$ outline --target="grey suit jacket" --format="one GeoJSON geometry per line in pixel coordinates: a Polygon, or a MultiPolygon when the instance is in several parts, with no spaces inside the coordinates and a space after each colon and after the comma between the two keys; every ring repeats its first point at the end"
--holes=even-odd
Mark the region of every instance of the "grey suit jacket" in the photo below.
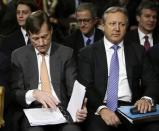
{"type": "MultiPolygon", "coordinates": [[[[29,107],[28,106],[25,101],[25,95],[28,90],[36,89],[38,86],[38,81],[39,75],[38,70],[37,57],[34,48],[30,45],[26,46],[24,46],[16,50],[12,53],[12,60],[11,58],[12,64],[12,90],[13,98],[17,104],[21,106],[21,108],[25,107],[29,107]]],[[[54,89],[57,95],[64,106],[67,106],[68,101],[71,94],[74,81],[76,77],[76,69],[75,64],[73,56],[72,58],[73,51],[71,48],[56,44],[57,43],[52,43],[51,51],[50,56],[50,69],[51,81],[54,89]]]]}

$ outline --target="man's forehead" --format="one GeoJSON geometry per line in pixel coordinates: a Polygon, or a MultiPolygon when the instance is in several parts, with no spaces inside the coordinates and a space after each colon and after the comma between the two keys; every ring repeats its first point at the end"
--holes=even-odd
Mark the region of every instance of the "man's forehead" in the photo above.
{"type": "Polygon", "coordinates": [[[49,32],[42,32],[38,33],[30,33],[30,36],[35,37],[41,37],[47,35],[48,35],[49,32]]]}

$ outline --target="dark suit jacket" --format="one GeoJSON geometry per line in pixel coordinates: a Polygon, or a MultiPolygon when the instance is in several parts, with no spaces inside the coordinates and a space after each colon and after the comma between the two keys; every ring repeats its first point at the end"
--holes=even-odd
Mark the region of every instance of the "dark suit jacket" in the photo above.
{"type": "MultiPolygon", "coordinates": [[[[78,80],[87,87],[86,94],[88,98],[88,110],[89,112],[94,114],[99,106],[103,105],[104,96],[107,89],[108,73],[106,55],[103,39],[91,45],[84,48],[80,51],[78,59],[78,80]]],[[[154,99],[158,96],[155,93],[158,84],[156,78],[155,74],[152,71],[151,66],[148,61],[144,56],[145,54],[144,47],[140,45],[128,43],[128,44],[124,43],[125,60],[126,64],[126,68],[128,80],[129,85],[132,92],[132,102],[136,101],[138,99],[143,95],[149,96],[154,99]],[[142,81],[143,82],[142,86],[141,88],[141,86],[142,81]],[[142,87],[146,88],[147,89],[143,89],[142,87]]]]}
{"type": "Polygon", "coordinates": [[[6,87],[7,86],[8,86],[9,77],[10,75],[9,76],[10,72],[10,62],[8,56],[2,52],[0,52],[0,85],[2,85],[6,87]]]}
{"type": "Polygon", "coordinates": [[[152,64],[154,71],[156,74],[159,80],[159,44],[157,44],[152,47],[147,51],[147,55],[150,60],[150,61],[152,64]]]}
{"type": "Polygon", "coordinates": [[[58,0],[58,3],[55,9],[55,17],[58,18],[67,18],[68,17],[75,12],[75,1],[73,0],[58,0]]]}
{"type": "MultiPolygon", "coordinates": [[[[128,43],[131,42],[135,43],[140,44],[140,41],[138,31],[137,29],[129,31],[128,32],[125,37],[125,39],[128,43]]],[[[153,39],[153,45],[157,44],[158,42],[159,44],[159,36],[158,38],[159,35],[155,30],[152,35],[153,39]]]]}
{"type": "Polygon", "coordinates": [[[22,46],[26,45],[25,42],[23,35],[20,28],[19,28],[10,35],[2,39],[2,43],[0,45],[0,51],[1,51],[10,56],[13,50],[14,50],[22,46]]]}
{"type": "Polygon", "coordinates": [[[7,55],[2,52],[0,52],[0,85],[5,87],[5,101],[4,105],[5,103],[5,113],[7,109],[6,108],[8,108],[8,106],[10,102],[10,98],[9,93],[8,95],[10,89],[9,88],[10,73],[10,61],[7,55]]]}
{"type": "MultiPolygon", "coordinates": [[[[77,55],[79,50],[84,47],[84,42],[82,34],[80,30],[77,30],[77,31],[65,38],[65,42],[64,42],[66,46],[73,48],[75,52],[75,55],[77,55]]],[[[103,37],[103,32],[101,30],[97,29],[95,31],[94,42],[97,41],[103,37]]]]}

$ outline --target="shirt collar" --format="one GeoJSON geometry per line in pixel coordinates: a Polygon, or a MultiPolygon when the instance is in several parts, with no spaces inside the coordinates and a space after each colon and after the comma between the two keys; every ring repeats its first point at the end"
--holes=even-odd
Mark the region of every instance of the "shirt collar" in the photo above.
{"type": "Polygon", "coordinates": [[[146,35],[151,39],[152,39],[152,33],[146,34],[145,34],[138,28],[138,31],[140,40],[143,39],[144,39],[145,35],[146,35]]]}
{"type": "MultiPolygon", "coordinates": [[[[111,48],[114,44],[111,42],[105,37],[104,38],[104,45],[106,50],[112,49],[111,48]]],[[[121,48],[123,48],[123,41],[122,41],[117,45],[121,48]]]]}
{"type": "Polygon", "coordinates": [[[25,39],[27,32],[26,34],[26,30],[25,29],[21,27],[22,28],[20,28],[22,33],[25,39]]]}
{"type": "Polygon", "coordinates": [[[86,37],[82,32],[82,34],[84,41],[85,44],[88,39],[92,40],[91,41],[91,45],[94,41],[95,30],[94,30],[92,35],[90,37],[86,37]]]}
{"type": "MultiPolygon", "coordinates": [[[[51,48],[51,43],[50,46],[47,52],[46,51],[46,56],[50,56],[51,48]]],[[[35,48],[34,48],[37,55],[40,55],[39,51],[35,48]]]]}

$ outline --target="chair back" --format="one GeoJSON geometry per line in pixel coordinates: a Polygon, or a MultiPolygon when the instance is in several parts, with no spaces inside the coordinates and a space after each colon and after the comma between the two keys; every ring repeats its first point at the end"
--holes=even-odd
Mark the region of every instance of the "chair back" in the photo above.
{"type": "Polygon", "coordinates": [[[4,115],[3,117],[4,111],[4,93],[5,95],[4,91],[4,87],[2,86],[0,86],[0,129],[3,125],[4,127],[4,115]]]}

